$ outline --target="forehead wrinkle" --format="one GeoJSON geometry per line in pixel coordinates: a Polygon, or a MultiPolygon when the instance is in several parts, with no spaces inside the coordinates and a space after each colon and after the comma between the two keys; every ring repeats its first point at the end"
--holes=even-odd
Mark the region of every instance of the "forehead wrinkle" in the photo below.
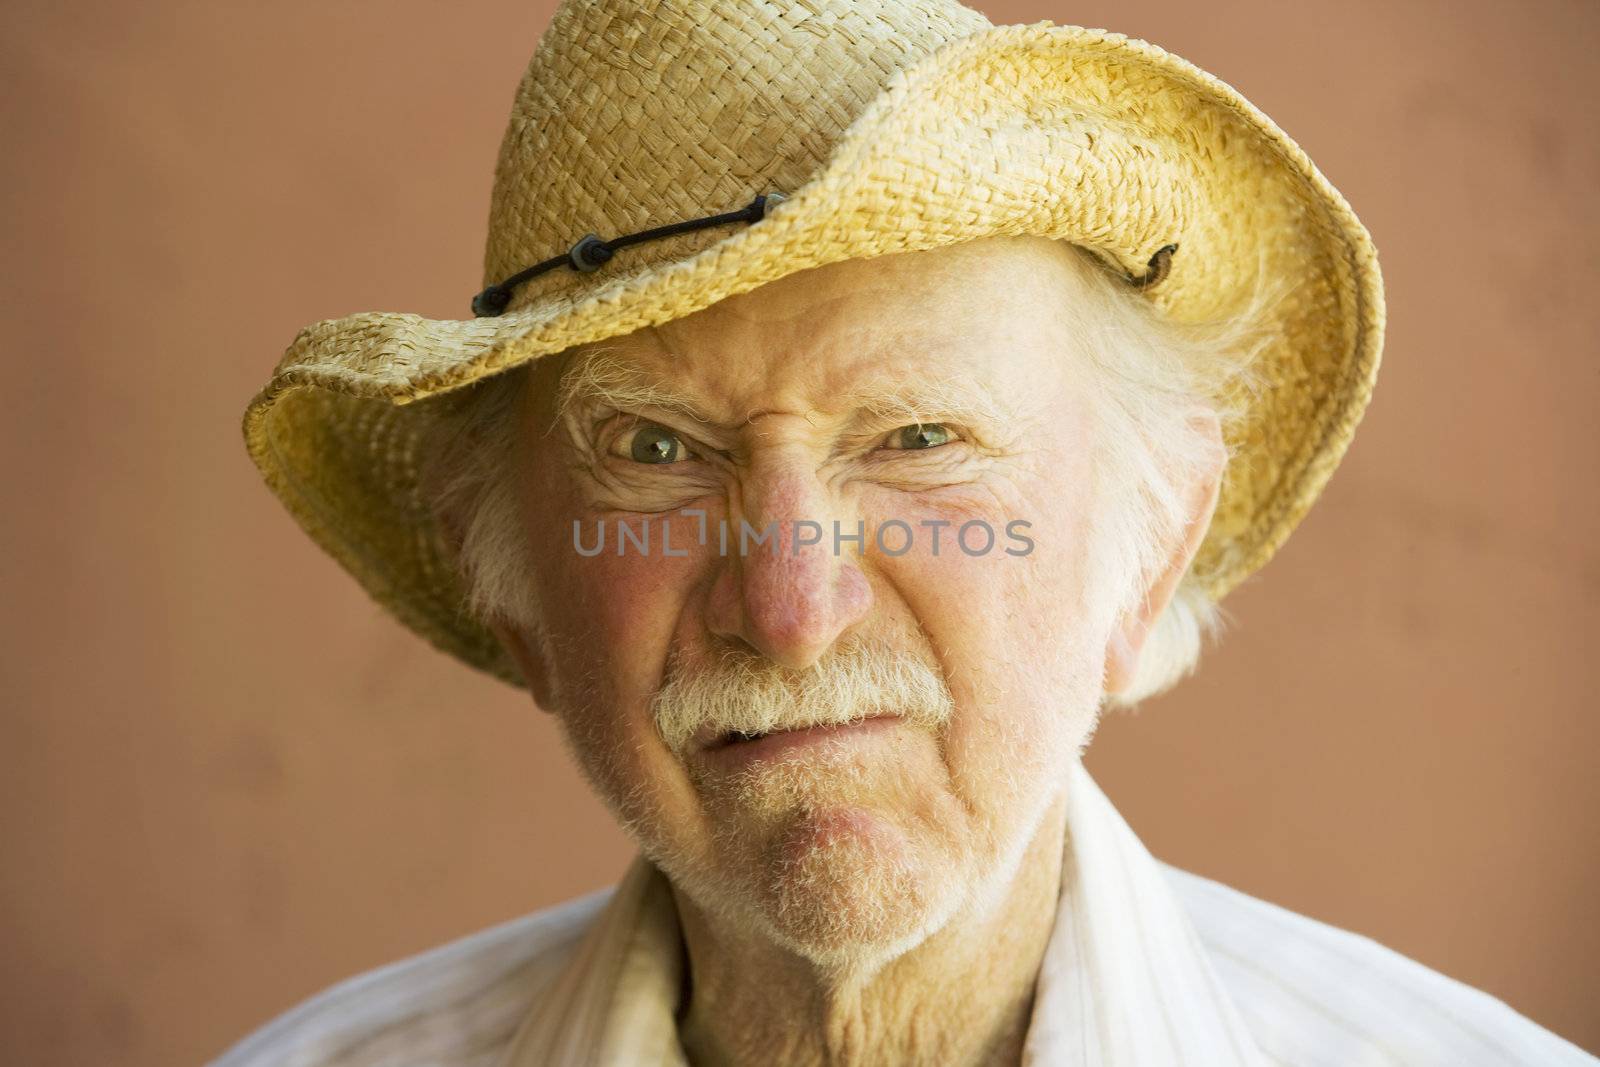
{"type": "MultiPolygon", "coordinates": [[[[997,425],[1019,414],[992,381],[968,371],[920,364],[909,373],[896,369],[877,352],[857,352],[860,359],[821,378],[815,404],[798,411],[791,405],[752,404],[729,429],[742,429],[769,415],[792,415],[815,427],[821,416],[903,422],[907,424],[953,421],[997,425]],[[839,380],[856,376],[858,370],[866,380],[857,386],[839,380]]],[[[594,402],[621,410],[651,407],[678,413],[704,426],[718,424],[703,399],[673,386],[638,361],[627,357],[624,347],[615,343],[586,349],[563,374],[557,388],[556,408],[563,416],[579,403],[594,402]]],[[[905,339],[899,333],[885,333],[877,342],[899,348],[905,339]]],[[[925,343],[914,347],[931,352],[925,343]]]]}

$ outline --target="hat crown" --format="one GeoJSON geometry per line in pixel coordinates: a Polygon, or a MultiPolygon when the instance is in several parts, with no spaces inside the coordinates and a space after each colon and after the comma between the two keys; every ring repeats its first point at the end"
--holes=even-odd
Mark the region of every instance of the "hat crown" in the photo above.
{"type": "MultiPolygon", "coordinates": [[[[604,238],[736,209],[764,191],[792,192],[824,166],[840,136],[896,72],[952,41],[991,26],[983,15],[948,0],[715,0],[666,0],[565,0],[557,10],[521,81],[499,155],[489,221],[484,283],[489,284],[565,251],[587,232],[604,238]]],[[[675,237],[658,248],[629,250],[628,268],[639,269],[726,236],[716,232],[675,237]]],[[[591,284],[569,271],[554,271],[519,288],[514,308],[561,289],[591,284]]]]}

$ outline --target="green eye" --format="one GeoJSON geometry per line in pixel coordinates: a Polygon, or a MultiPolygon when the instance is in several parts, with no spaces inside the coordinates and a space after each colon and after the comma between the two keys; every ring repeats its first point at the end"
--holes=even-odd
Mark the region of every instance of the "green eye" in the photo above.
{"type": "Polygon", "coordinates": [[[688,449],[677,435],[662,427],[647,424],[642,426],[633,434],[630,452],[631,457],[635,462],[660,465],[676,463],[688,457],[688,449]]]}
{"type": "Polygon", "coordinates": [[[923,450],[937,447],[948,443],[955,438],[948,428],[940,424],[917,424],[903,427],[891,433],[889,447],[894,449],[915,450],[923,450]]]}

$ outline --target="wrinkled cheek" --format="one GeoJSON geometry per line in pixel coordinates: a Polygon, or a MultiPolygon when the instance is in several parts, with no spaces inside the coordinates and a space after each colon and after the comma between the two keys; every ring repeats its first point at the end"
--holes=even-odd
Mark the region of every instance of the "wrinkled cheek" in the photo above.
{"type": "MultiPolygon", "coordinates": [[[[615,520],[607,520],[606,551],[594,556],[581,555],[577,546],[595,538],[593,532],[573,533],[571,518],[556,518],[541,531],[538,561],[538,595],[561,658],[559,670],[592,692],[601,691],[618,701],[647,700],[658,686],[675,624],[694,576],[692,561],[631,551],[620,555],[616,553],[615,520]]],[[[594,526],[594,520],[581,520],[580,525],[594,526]]]]}
{"type": "Polygon", "coordinates": [[[602,515],[589,509],[564,474],[548,462],[534,472],[525,514],[531,533],[537,595],[552,631],[566,637],[562,652],[577,658],[586,677],[603,680],[625,698],[631,693],[655,691],[676,621],[692,588],[705,569],[704,560],[676,545],[694,544],[690,520],[674,521],[671,541],[663,540],[668,523],[657,517],[602,515]]]}
{"type": "Polygon", "coordinates": [[[611,553],[586,559],[569,550],[567,558],[554,561],[548,595],[552,611],[578,624],[569,627],[585,644],[570,651],[598,661],[589,669],[602,671],[622,694],[652,694],[658,686],[672,637],[684,604],[698,576],[699,568],[693,560],[631,554],[620,557],[611,553]]]}
{"type": "MultiPolygon", "coordinates": [[[[702,829],[703,818],[683,766],[664,745],[648,709],[658,689],[683,607],[702,564],[691,558],[645,554],[632,549],[617,555],[614,520],[608,520],[607,551],[591,557],[581,556],[573,546],[570,520],[564,538],[552,538],[540,577],[558,662],[556,668],[572,698],[561,716],[570,741],[587,777],[626,829],[648,852],[668,842],[681,849],[702,829]]],[[[593,545],[592,528],[584,545],[593,545]]]]}
{"type": "MultiPolygon", "coordinates": [[[[1092,731],[1097,713],[1103,666],[1101,640],[1072,599],[1072,574],[1047,577],[1026,561],[1012,560],[987,593],[1003,590],[988,617],[1004,621],[989,628],[974,623],[964,638],[953,638],[946,647],[959,648],[960,668],[951,685],[959,709],[946,738],[946,758],[955,790],[977,810],[987,809],[997,821],[1017,816],[1060,788],[1071,763],[1092,731]],[[1059,598],[1040,593],[1060,589],[1059,598]]],[[[969,590],[968,603],[984,602],[975,590],[969,590]]]]}
{"type": "Polygon", "coordinates": [[[1064,779],[1073,733],[1070,719],[1049,695],[1013,691],[1003,702],[961,706],[947,736],[946,759],[955,792],[975,810],[997,820],[1009,820],[1021,814],[1016,807],[1022,800],[1049,790],[1054,782],[1064,779]]]}
{"type": "Polygon", "coordinates": [[[698,798],[682,766],[662,742],[651,721],[645,704],[635,704],[633,713],[602,718],[594,710],[563,720],[578,761],[598,793],[627,831],[646,852],[655,855],[667,848],[678,852],[700,849],[707,828],[698,798]]]}

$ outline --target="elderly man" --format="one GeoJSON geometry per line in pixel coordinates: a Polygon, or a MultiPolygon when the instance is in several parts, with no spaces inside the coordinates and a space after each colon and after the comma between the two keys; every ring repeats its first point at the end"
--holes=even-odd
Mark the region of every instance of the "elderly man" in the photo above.
{"type": "Polygon", "coordinates": [[[445,650],[520,685],[558,719],[584,772],[642,851],[618,888],[484,932],[323,992],[223,1056],[226,1067],[277,1064],[1474,1064],[1593,1062],[1500,1003],[1365,941],[1155,862],[1080,765],[1101,708],[1159,692],[1192,668],[1220,596],[1266,560],[1310,504],[1346,446],[1369,393],[1381,342],[1381,284],[1368,238],[1344,202],[1279,130],[1223,84],[1152,46],[1074,27],[996,27],[954,3],[641,4],[588,0],[560,8],[524,79],[499,161],[484,288],[466,322],[372,313],[305,330],[245,418],[251,454],[299,521],[396,615],[445,650]]]}

